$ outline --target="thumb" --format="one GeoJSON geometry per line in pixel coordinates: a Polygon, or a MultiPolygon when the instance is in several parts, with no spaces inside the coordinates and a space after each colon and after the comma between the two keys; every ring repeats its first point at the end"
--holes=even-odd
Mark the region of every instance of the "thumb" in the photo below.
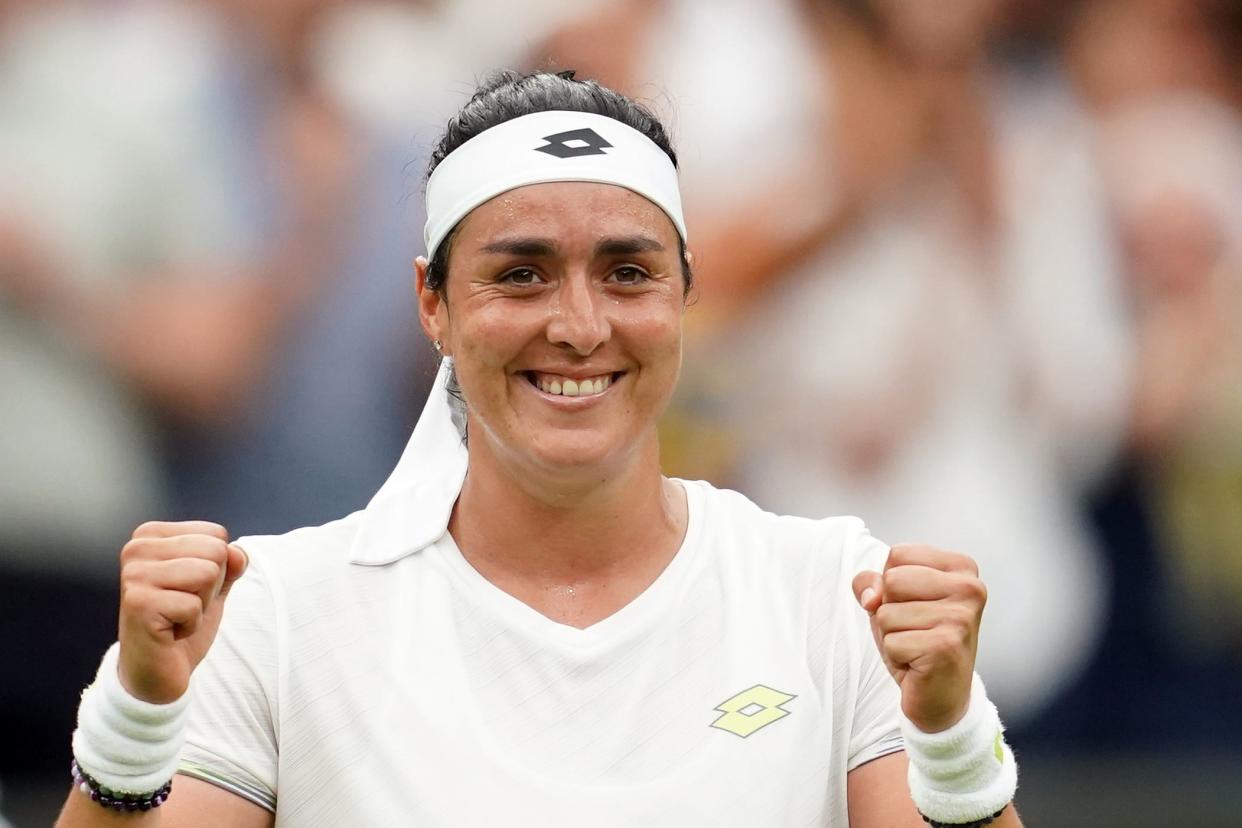
{"type": "Polygon", "coordinates": [[[229,544],[225,578],[219,593],[219,597],[225,597],[233,584],[244,574],[249,564],[248,555],[243,548],[235,544],[229,544]]]}
{"type": "Polygon", "coordinates": [[[852,583],[853,593],[861,607],[870,614],[874,614],[882,602],[882,578],[879,572],[872,571],[863,571],[854,576],[852,583]]]}

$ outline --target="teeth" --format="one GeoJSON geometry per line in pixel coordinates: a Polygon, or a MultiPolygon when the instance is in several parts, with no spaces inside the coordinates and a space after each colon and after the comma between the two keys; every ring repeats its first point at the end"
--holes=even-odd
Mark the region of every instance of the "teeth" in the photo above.
{"type": "Polygon", "coordinates": [[[537,384],[540,389],[546,393],[571,397],[591,395],[601,393],[610,386],[612,379],[611,375],[605,375],[591,379],[575,380],[566,378],[548,379],[540,379],[537,384]]]}

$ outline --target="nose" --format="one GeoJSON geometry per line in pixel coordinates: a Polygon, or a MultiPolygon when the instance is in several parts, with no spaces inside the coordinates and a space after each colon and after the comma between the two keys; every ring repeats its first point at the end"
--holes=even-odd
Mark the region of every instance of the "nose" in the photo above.
{"type": "Polygon", "coordinates": [[[608,340],[611,334],[611,327],[605,311],[606,298],[593,288],[590,278],[584,274],[563,280],[556,293],[551,308],[551,316],[547,328],[547,338],[555,345],[570,348],[582,356],[587,356],[608,340]]]}

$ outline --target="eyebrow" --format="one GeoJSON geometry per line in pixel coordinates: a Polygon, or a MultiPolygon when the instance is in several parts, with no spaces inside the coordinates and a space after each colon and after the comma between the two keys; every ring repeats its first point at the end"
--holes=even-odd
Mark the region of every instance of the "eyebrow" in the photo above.
{"type": "MultiPolygon", "coordinates": [[[[521,237],[494,241],[480,248],[482,252],[495,254],[533,257],[540,256],[551,256],[557,254],[558,246],[554,240],[534,237],[521,237]]],[[[661,242],[648,236],[637,235],[633,236],[604,238],[595,245],[594,255],[601,256],[630,255],[643,252],[662,252],[666,249],[661,242]]]]}
{"type": "Polygon", "coordinates": [[[504,239],[489,243],[481,248],[481,252],[522,256],[547,256],[552,255],[556,252],[557,246],[552,240],[540,238],[515,238],[511,239],[504,239]]]}
{"type": "Polygon", "coordinates": [[[652,237],[636,235],[627,237],[607,238],[597,243],[595,250],[596,256],[630,255],[643,252],[662,252],[666,249],[663,244],[652,237]]]}

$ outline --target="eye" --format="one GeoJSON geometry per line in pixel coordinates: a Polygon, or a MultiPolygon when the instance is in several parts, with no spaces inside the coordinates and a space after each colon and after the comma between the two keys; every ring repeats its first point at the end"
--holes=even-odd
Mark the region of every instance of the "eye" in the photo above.
{"type": "Polygon", "coordinates": [[[540,283],[542,279],[537,272],[529,268],[516,268],[506,272],[499,277],[498,281],[512,285],[521,286],[528,286],[540,283]]]}
{"type": "Polygon", "coordinates": [[[631,286],[638,285],[650,278],[646,272],[638,267],[630,265],[624,265],[614,270],[610,276],[617,284],[631,286]]]}

